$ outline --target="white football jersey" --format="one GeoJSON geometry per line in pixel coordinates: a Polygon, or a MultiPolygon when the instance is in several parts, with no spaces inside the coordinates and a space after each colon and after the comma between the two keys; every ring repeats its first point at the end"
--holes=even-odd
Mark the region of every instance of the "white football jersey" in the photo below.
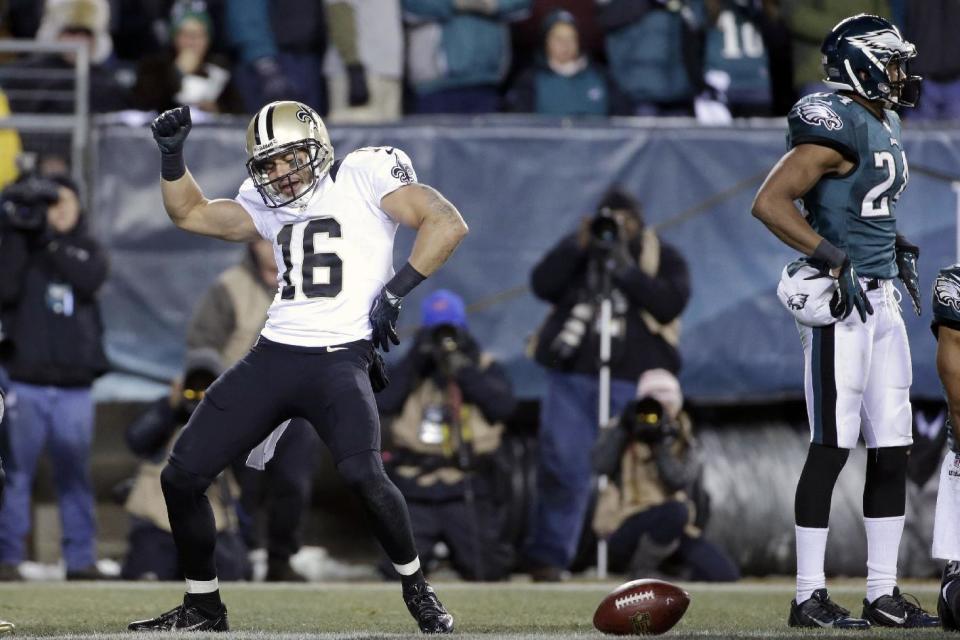
{"type": "Polygon", "coordinates": [[[381,199],[398,188],[418,181],[408,157],[402,150],[389,147],[370,147],[357,150],[345,156],[337,168],[335,179],[328,172],[305,207],[268,208],[249,178],[241,186],[236,200],[248,212],[260,234],[273,243],[278,273],[278,289],[261,335],[274,342],[309,347],[329,346],[372,337],[368,310],[384,285],[393,275],[393,243],[398,224],[379,208],[381,199]]]}

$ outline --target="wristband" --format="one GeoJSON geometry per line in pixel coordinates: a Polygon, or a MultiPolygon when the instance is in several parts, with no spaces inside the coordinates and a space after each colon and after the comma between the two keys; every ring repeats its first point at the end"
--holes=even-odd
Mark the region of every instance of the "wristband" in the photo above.
{"type": "Polygon", "coordinates": [[[420,274],[408,261],[398,273],[386,284],[385,288],[389,294],[399,298],[406,296],[409,292],[426,279],[426,276],[420,274]]]}
{"type": "Polygon", "coordinates": [[[818,245],[810,257],[816,261],[825,262],[830,268],[838,268],[842,266],[847,259],[847,254],[833,245],[828,240],[823,239],[818,245]]]}
{"type": "Polygon", "coordinates": [[[163,180],[170,181],[174,181],[179,179],[185,174],[186,170],[185,164],[182,152],[175,153],[161,153],[161,176],[163,180]]]}

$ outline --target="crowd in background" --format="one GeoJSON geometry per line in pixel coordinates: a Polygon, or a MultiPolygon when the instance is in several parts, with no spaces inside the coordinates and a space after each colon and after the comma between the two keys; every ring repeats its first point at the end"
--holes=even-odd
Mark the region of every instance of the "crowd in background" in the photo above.
{"type": "MultiPolygon", "coordinates": [[[[841,3],[824,0],[317,0],[309,3],[296,0],[6,0],[0,20],[5,36],[43,41],[78,40],[90,42],[92,71],[91,111],[102,112],[130,109],[157,111],[184,104],[211,113],[252,113],[265,102],[283,98],[300,99],[334,122],[383,122],[409,114],[525,112],[562,116],[653,115],[695,115],[704,123],[723,124],[732,117],[783,115],[799,95],[823,88],[819,44],[823,34],[842,18],[861,11],[890,17],[921,52],[911,70],[925,77],[925,105],[909,114],[910,119],[955,118],[960,88],[960,44],[953,35],[960,24],[960,7],[945,0],[851,0],[841,3]]],[[[68,112],[73,106],[61,96],[70,74],[31,76],[29,69],[71,67],[70,56],[32,56],[9,61],[0,71],[0,83],[16,112],[68,112]]]]}

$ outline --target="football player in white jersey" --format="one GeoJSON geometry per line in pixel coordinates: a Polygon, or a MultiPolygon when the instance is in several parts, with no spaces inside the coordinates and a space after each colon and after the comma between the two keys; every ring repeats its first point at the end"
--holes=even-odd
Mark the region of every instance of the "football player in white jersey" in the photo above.
{"type": "Polygon", "coordinates": [[[130,630],[227,631],[227,612],[220,599],[214,559],[215,531],[213,515],[204,493],[213,478],[233,460],[265,439],[276,426],[291,417],[303,417],[313,424],[331,452],[341,475],[361,500],[375,535],[402,577],[404,602],[424,633],[449,633],[454,622],[423,578],[404,499],[385,473],[380,455],[380,430],[374,392],[386,384],[382,361],[376,349],[399,343],[395,327],[402,297],[444,263],[468,231],[457,209],[433,188],[419,184],[407,154],[393,147],[362,148],[337,161],[324,123],[312,109],[299,102],[284,101],[267,104],[253,117],[247,130],[248,178],[234,199],[208,200],[186,168],[181,150],[191,127],[189,107],[166,111],[155,119],[151,128],[161,152],[161,189],[167,214],[178,227],[199,234],[245,243],[261,236],[273,242],[278,271],[278,289],[259,340],[249,353],[212,385],[177,442],[160,478],[188,591],[181,605],[153,619],[130,623],[130,630]],[[409,261],[395,275],[392,263],[393,238],[399,223],[418,229],[409,261]]]}

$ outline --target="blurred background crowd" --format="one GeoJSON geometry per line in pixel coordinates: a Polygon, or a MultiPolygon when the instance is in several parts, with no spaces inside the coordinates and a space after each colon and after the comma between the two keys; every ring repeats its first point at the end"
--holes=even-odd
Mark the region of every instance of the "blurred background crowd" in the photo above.
{"type": "MultiPolygon", "coordinates": [[[[276,289],[277,271],[269,242],[228,250],[175,233],[163,214],[146,123],[162,110],[189,104],[198,127],[187,162],[209,193],[231,198],[243,177],[242,132],[247,116],[272,100],[295,99],[313,106],[329,123],[339,155],[366,144],[403,144],[423,180],[451,195],[473,229],[469,245],[404,313],[403,352],[390,360],[392,385],[380,395],[387,469],[407,498],[424,568],[451,570],[466,580],[502,580],[517,572],[552,582],[597,564],[597,540],[607,545],[610,570],[621,574],[732,582],[744,573],[792,572],[792,485],[807,441],[798,348],[790,323],[767,303],[786,252],[761,238],[749,257],[732,237],[723,206],[746,215],[751,192],[782,149],[782,118],[799,96],[824,89],[819,44],[836,22],[860,11],[890,17],[921,52],[910,72],[925,76],[921,107],[902,114],[910,125],[951,132],[960,110],[960,4],[941,0],[14,0],[0,0],[0,117],[19,124],[0,133],[0,384],[9,405],[0,436],[9,485],[0,514],[0,578],[174,579],[179,575],[159,481],[164,456],[210,384],[254,343],[276,289]],[[152,385],[124,391],[93,384],[107,374],[137,375],[152,385]],[[601,384],[600,341],[605,330],[611,338],[610,385],[601,384]],[[610,324],[601,328],[600,308],[610,303],[610,324]],[[755,518],[756,534],[740,520],[747,511],[755,518]],[[758,493],[758,476],[775,485],[758,493]]],[[[288,580],[395,577],[365,535],[356,505],[348,504],[311,425],[299,419],[288,426],[270,463],[256,450],[234,464],[209,490],[219,532],[220,579],[288,580]]],[[[943,447],[943,408],[931,369],[920,386],[911,472],[915,509],[932,514],[929,480],[943,447]]],[[[906,209],[949,212],[960,171],[921,154],[914,175],[937,182],[921,204],[905,197],[906,209]]],[[[926,550],[907,542],[905,573],[934,575],[926,550]]],[[[859,571],[861,557],[833,558],[830,572],[859,571]]],[[[921,233],[947,242],[943,227],[928,222],[921,233]]],[[[853,471],[838,492],[857,492],[853,471]]],[[[948,158],[954,143],[931,139],[948,158]]],[[[936,246],[931,262],[955,248],[936,246]]],[[[930,338],[918,322],[910,336],[930,338]]]]}

